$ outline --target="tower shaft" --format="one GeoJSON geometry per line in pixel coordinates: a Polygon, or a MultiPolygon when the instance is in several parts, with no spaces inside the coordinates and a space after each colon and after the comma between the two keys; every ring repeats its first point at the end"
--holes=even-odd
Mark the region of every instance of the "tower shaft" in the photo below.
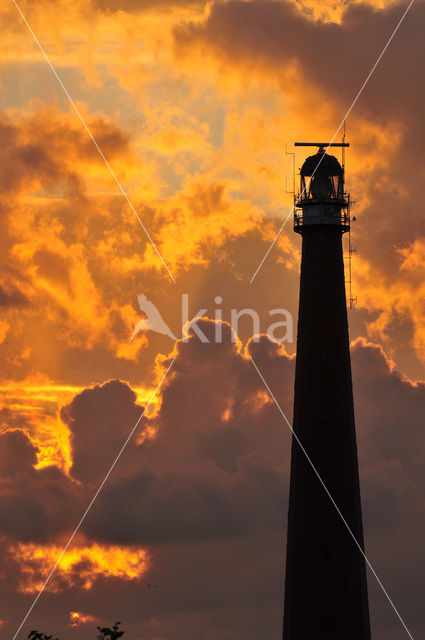
{"type": "MultiPolygon", "coordinates": [[[[345,288],[341,225],[307,224],[302,228],[302,254],[293,429],[360,546],[364,548],[361,511],[345,288]]],[[[365,560],[297,441],[293,438],[292,448],[284,613],[284,640],[370,640],[370,631],[365,560]]]]}

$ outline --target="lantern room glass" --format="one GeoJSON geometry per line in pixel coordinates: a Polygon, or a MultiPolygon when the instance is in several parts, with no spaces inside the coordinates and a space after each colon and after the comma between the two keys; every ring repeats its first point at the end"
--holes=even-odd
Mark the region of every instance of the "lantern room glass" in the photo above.
{"type": "Polygon", "coordinates": [[[343,199],[343,181],[342,174],[336,175],[327,175],[321,172],[316,173],[312,177],[301,175],[301,200],[308,199],[318,200],[343,199]]]}

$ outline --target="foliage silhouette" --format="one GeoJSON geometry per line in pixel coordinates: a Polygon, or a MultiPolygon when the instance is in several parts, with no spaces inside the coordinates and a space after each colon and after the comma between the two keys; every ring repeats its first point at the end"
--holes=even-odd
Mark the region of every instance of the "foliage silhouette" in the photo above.
{"type": "MultiPolygon", "coordinates": [[[[28,640],[50,640],[52,639],[52,635],[48,635],[41,633],[40,633],[36,630],[31,630],[28,636],[28,640]]],[[[58,640],[58,638],[54,639],[58,640]]]]}
{"type": "Polygon", "coordinates": [[[101,634],[97,636],[98,640],[116,640],[124,635],[124,631],[119,629],[121,622],[117,622],[113,625],[112,629],[108,628],[104,628],[98,627],[97,628],[100,633],[101,634]]]}
{"type": "MultiPolygon", "coordinates": [[[[116,622],[112,628],[102,627],[97,627],[99,633],[97,636],[97,640],[117,640],[124,635],[124,631],[120,630],[121,622],[116,622]]],[[[31,630],[28,636],[28,640],[52,640],[53,636],[38,632],[37,630],[31,630]]],[[[58,640],[58,638],[53,639],[58,640]]]]}

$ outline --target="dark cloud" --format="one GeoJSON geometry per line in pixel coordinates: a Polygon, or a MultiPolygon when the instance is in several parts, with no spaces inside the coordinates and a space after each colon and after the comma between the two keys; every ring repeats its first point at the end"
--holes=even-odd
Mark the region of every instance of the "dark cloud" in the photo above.
{"type": "Polygon", "coordinates": [[[24,184],[41,176],[54,180],[58,178],[58,166],[49,156],[48,150],[38,143],[19,140],[19,128],[8,118],[2,116],[0,123],[0,187],[3,194],[12,194],[24,184]]]}
{"type": "Polygon", "coordinates": [[[70,290],[71,290],[71,281],[70,276],[71,260],[47,249],[43,249],[35,251],[33,258],[33,262],[37,269],[37,274],[42,277],[57,283],[70,290]]]}
{"type": "MultiPolygon", "coordinates": [[[[396,26],[405,8],[405,4],[396,4],[380,10],[366,4],[349,3],[343,15],[341,24],[316,21],[301,13],[293,3],[271,0],[231,0],[227,2],[213,2],[206,20],[181,25],[175,29],[175,40],[178,54],[191,53],[193,45],[215,52],[230,65],[259,66],[278,77],[281,71],[279,65],[299,61],[303,81],[322,90],[332,99],[344,100],[349,105],[396,26]]],[[[418,102],[423,104],[424,96],[420,64],[413,64],[425,54],[425,46],[420,32],[425,22],[425,6],[420,4],[413,8],[385,56],[361,99],[360,108],[366,106],[382,116],[388,116],[389,112],[396,111],[405,119],[406,110],[417,111],[418,102]],[[405,72],[408,64],[410,73],[405,72]]]]}
{"type": "MultiPolygon", "coordinates": [[[[239,352],[237,345],[231,342],[230,327],[223,324],[223,344],[203,344],[193,335],[187,343],[177,342],[177,355],[170,380],[164,386],[160,416],[150,421],[159,432],[154,441],[141,446],[140,457],[141,472],[109,486],[99,501],[96,515],[89,518],[86,533],[92,537],[129,543],[149,544],[239,536],[245,531],[262,529],[280,521],[279,507],[285,500],[286,483],[283,478],[283,468],[288,462],[289,436],[281,426],[277,417],[266,417],[272,406],[265,401],[264,389],[250,361],[239,352]]],[[[281,389],[279,395],[288,411],[291,388],[293,360],[284,357],[284,352],[279,345],[270,343],[266,337],[255,348],[260,364],[265,360],[269,364],[268,371],[272,381],[279,376],[281,389]]],[[[207,338],[213,339],[216,324],[204,318],[197,324],[207,338]]]]}
{"type": "Polygon", "coordinates": [[[19,290],[13,287],[0,285],[0,307],[19,307],[24,306],[28,304],[28,300],[26,296],[19,290]]]}
{"type": "Polygon", "coordinates": [[[2,481],[2,489],[0,497],[1,533],[19,541],[51,541],[58,535],[69,529],[80,511],[80,503],[76,489],[68,479],[55,467],[51,467],[38,470],[34,468],[37,450],[22,431],[12,430],[1,433],[0,439],[0,473],[2,481]]]}
{"type": "MultiPolygon", "coordinates": [[[[174,376],[164,389],[161,413],[155,422],[159,429],[157,439],[142,450],[140,459],[143,470],[132,477],[114,482],[107,488],[87,522],[86,535],[109,542],[147,545],[153,552],[152,579],[170,588],[170,565],[162,566],[162,558],[183,557],[187,582],[181,588],[188,598],[185,633],[192,633],[191,620],[204,605],[203,597],[214,599],[206,577],[214,562],[217,573],[214,584],[228,599],[225,615],[228,624],[238,606],[237,587],[241,565],[249,564],[248,546],[257,544],[256,553],[263,558],[249,574],[250,582],[242,591],[247,602],[257,591],[256,582],[269,581],[274,585],[273,633],[279,638],[281,619],[279,615],[282,594],[277,585],[283,577],[284,534],[289,473],[289,430],[274,405],[260,396],[264,388],[251,364],[228,342],[219,346],[203,345],[195,338],[187,344],[179,344],[174,376]],[[271,545],[274,561],[262,550],[261,544],[271,545]],[[202,599],[194,594],[201,588],[202,599]],[[194,585],[195,574],[200,582],[194,585]]],[[[368,555],[387,587],[418,632],[421,627],[420,604],[416,594],[423,590],[423,576],[415,569],[413,557],[422,557],[423,551],[419,541],[422,537],[424,500],[422,486],[424,437],[421,414],[425,399],[425,385],[412,383],[393,368],[379,347],[359,341],[353,349],[353,362],[364,517],[368,555]],[[412,543],[407,557],[403,542],[406,538],[412,543]]],[[[294,363],[278,346],[264,339],[258,344],[251,343],[249,349],[289,418],[294,363]]],[[[371,576],[371,610],[377,638],[386,630],[390,636],[396,632],[398,623],[371,576]]],[[[260,631],[245,628],[249,618],[245,615],[237,630],[254,639],[261,637],[260,631]]],[[[255,606],[262,608],[264,622],[267,610],[267,587],[255,606]]],[[[164,606],[168,610],[177,596],[168,592],[164,606]]],[[[166,629],[173,619],[172,611],[168,611],[162,627],[166,629]]],[[[203,320],[200,324],[207,336],[213,324],[203,320]]],[[[210,613],[203,612],[205,624],[211,628],[210,613]]]]}
{"type": "MultiPolygon", "coordinates": [[[[19,120],[2,114],[0,118],[0,189],[4,195],[17,196],[19,191],[40,187],[48,189],[57,188],[58,184],[66,189],[70,195],[81,195],[84,190],[84,176],[77,171],[75,162],[88,161],[104,164],[95,146],[84,130],[67,121],[67,117],[53,109],[39,108],[19,120]]],[[[88,124],[96,140],[106,157],[110,160],[118,156],[127,155],[129,151],[129,138],[127,134],[101,117],[90,118],[88,124]]]]}
{"type": "Polygon", "coordinates": [[[163,544],[194,544],[207,540],[217,540],[219,545],[224,540],[249,536],[256,532],[271,528],[281,528],[281,508],[286,502],[287,482],[276,463],[271,467],[270,461],[260,460],[253,456],[241,460],[233,476],[219,470],[212,464],[199,465],[188,471],[164,472],[155,474],[144,472],[128,480],[116,483],[105,492],[98,505],[97,514],[90,518],[85,533],[97,539],[118,541],[122,544],[158,545],[163,544]]]}
{"type": "MultiPolygon", "coordinates": [[[[225,324],[222,345],[202,344],[193,333],[188,343],[177,342],[175,368],[162,387],[162,404],[158,415],[143,421],[143,425],[158,428],[158,437],[139,446],[132,444],[93,507],[83,528],[87,540],[110,544],[145,546],[153,557],[147,576],[130,588],[117,579],[99,579],[94,588],[84,594],[84,610],[75,587],[55,595],[47,595],[38,615],[53,611],[57,633],[61,633],[71,605],[104,620],[110,613],[110,603],[114,601],[117,616],[125,618],[127,631],[151,639],[171,635],[179,640],[197,638],[201,628],[209,628],[209,637],[247,638],[257,640],[267,634],[278,639],[281,632],[285,530],[289,468],[290,432],[250,362],[230,339],[230,330],[225,324]]],[[[358,340],[352,351],[359,452],[367,554],[416,636],[423,631],[422,604],[417,595],[424,590],[423,576],[419,568],[423,562],[423,459],[424,435],[421,409],[425,406],[425,383],[413,384],[394,369],[379,347],[358,340]]],[[[139,413],[134,393],[124,382],[114,381],[81,392],[62,413],[73,433],[75,457],[73,474],[85,483],[101,478],[139,413]]],[[[40,521],[42,512],[46,538],[59,515],[52,494],[66,501],[66,511],[82,510],[81,495],[63,494],[63,480],[51,473],[38,483],[41,472],[33,470],[34,450],[21,434],[7,434],[16,450],[15,458],[6,456],[5,475],[15,467],[31,477],[32,495],[37,487],[37,499],[31,502],[22,482],[15,486],[15,504],[24,517],[40,521]]],[[[248,349],[286,413],[290,418],[294,363],[281,346],[263,337],[258,344],[251,342],[248,349]]],[[[395,637],[400,631],[396,617],[371,576],[370,583],[372,618],[376,638],[395,637]]],[[[215,324],[205,318],[198,323],[207,336],[213,336],[215,324]]],[[[21,523],[14,518],[5,533],[23,535],[21,523]]],[[[41,537],[42,526],[29,528],[28,537],[41,537]]],[[[87,629],[75,630],[76,637],[86,637],[87,629]]]]}
{"type": "Polygon", "coordinates": [[[168,12],[176,8],[202,8],[205,4],[206,0],[121,0],[94,0],[95,7],[107,12],[125,11],[129,13],[137,13],[153,9],[168,12]]]}
{"type": "MultiPolygon", "coordinates": [[[[207,578],[209,570],[216,570],[212,584],[229,599],[224,615],[228,625],[237,610],[245,612],[238,620],[239,630],[252,639],[262,637],[259,630],[249,628],[249,619],[237,595],[239,587],[247,603],[256,596],[257,617],[266,625],[268,588],[274,585],[272,599],[274,603],[272,636],[279,637],[281,592],[279,581],[283,576],[284,529],[289,468],[289,430],[274,406],[258,398],[264,387],[249,362],[228,343],[213,348],[193,339],[187,344],[179,344],[174,376],[164,390],[162,410],[158,419],[159,435],[142,457],[144,469],[137,478],[115,484],[103,496],[87,527],[87,534],[128,542],[142,541],[155,550],[151,575],[169,588],[170,565],[161,566],[161,558],[182,557],[187,578],[181,588],[188,599],[185,605],[176,594],[166,593],[167,607],[175,600],[186,610],[188,629],[195,613],[217,597],[207,578]],[[259,558],[252,570],[246,571],[254,552],[259,558]],[[226,405],[232,417],[224,420],[222,411],[226,405]],[[241,588],[240,575],[250,579],[250,583],[241,588]],[[260,596],[257,582],[265,585],[260,596]],[[267,552],[261,548],[264,544],[271,546],[267,552]],[[194,595],[201,587],[202,597],[194,595]],[[205,366],[207,354],[210,367],[205,366]]],[[[421,486],[424,438],[420,407],[425,405],[425,384],[414,385],[391,367],[380,347],[358,342],[353,349],[353,361],[366,540],[369,557],[385,579],[386,585],[410,620],[417,635],[421,627],[420,604],[416,594],[423,590],[423,577],[414,567],[413,556],[421,557],[421,514],[425,505],[421,486]],[[406,557],[404,539],[410,539],[412,560],[406,557]]],[[[250,351],[289,417],[294,363],[279,347],[264,339],[258,344],[251,343],[250,351]]],[[[379,639],[381,628],[395,634],[399,624],[371,578],[371,601],[373,621],[379,639]]],[[[203,612],[206,626],[211,627],[210,613],[203,612]]],[[[200,325],[207,334],[213,326],[205,322],[200,325]]],[[[217,626],[214,633],[227,633],[217,626]]]]}
{"type": "MultiPolygon", "coordinates": [[[[141,416],[143,409],[136,401],[136,395],[127,384],[118,380],[112,380],[104,384],[85,390],[74,398],[72,402],[61,410],[61,418],[69,427],[72,433],[71,442],[73,461],[71,473],[74,478],[86,484],[98,482],[102,479],[127,438],[133,427],[141,416]]],[[[124,464],[128,464],[129,451],[127,451],[124,464]]],[[[130,451],[134,446],[134,440],[129,446],[130,451]]]]}
{"type": "Polygon", "coordinates": [[[368,465],[380,457],[388,461],[400,460],[403,465],[403,471],[408,476],[417,478],[423,465],[421,448],[424,442],[424,433],[420,427],[425,398],[425,382],[412,383],[401,373],[389,365],[388,361],[383,351],[379,347],[358,340],[352,350],[355,390],[356,396],[359,400],[357,409],[358,437],[364,452],[363,464],[368,465]]]}
{"type": "Polygon", "coordinates": [[[37,450],[30,442],[23,432],[16,430],[10,430],[2,435],[2,445],[0,449],[0,477],[7,479],[13,478],[22,473],[35,476],[36,472],[33,469],[33,465],[35,465],[37,460],[36,455],[37,450]]]}

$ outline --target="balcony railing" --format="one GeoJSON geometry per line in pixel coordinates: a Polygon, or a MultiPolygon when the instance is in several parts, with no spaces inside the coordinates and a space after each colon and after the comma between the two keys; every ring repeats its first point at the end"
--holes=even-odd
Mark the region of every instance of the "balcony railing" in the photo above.
{"type": "Polygon", "coordinates": [[[336,196],[325,196],[322,198],[314,198],[309,191],[306,191],[295,194],[294,199],[295,206],[300,206],[306,203],[307,204],[321,203],[325,202],[329,204],[335,204],[339,205],[344,208],[349,207],[350,203],[350,195],[344,192],[336,196]]]}

